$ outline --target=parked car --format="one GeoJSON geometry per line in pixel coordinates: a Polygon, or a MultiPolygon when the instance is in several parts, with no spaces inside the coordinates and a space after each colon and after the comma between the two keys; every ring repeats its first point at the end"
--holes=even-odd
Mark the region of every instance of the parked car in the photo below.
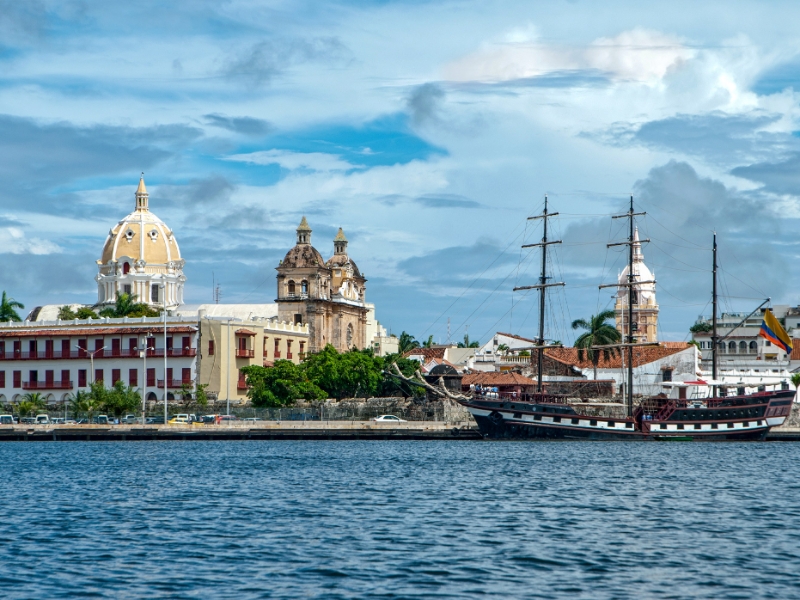
{"type": "Polygon", "coordinates": [[[188,414],[177,414],[168,421],[169,424],[190,424],[190,418],[188,414]]]}
{"type": "Polygon", "coordinates": [[[57,424],[56,425],[60,424],[64,424],[66,421],[66,419],[64,418],[53,418],[49,421],[53,424],[57,424]]]}
{"type": "Polygon", "coordinates": [[[19,421],[23,424],[36,424],[36,419],[33,417],[24,417],[19,421]]]}
{"type": "Polygon", "coordinates": [[[250,422],[261,422],[262,420],[262,419],[257,417],[253,417],[251,418],[247,418],[243,419],[243,421],[250,422]]]}
{"type": "Polygon", "coordinates": [[[106,425],[111,424],[107,415],[97,415],[99,416],[93,418],[92,420],[92,424],[97,424],[106,425]]]}
{"type": "Polygon", "coordinates": [[[154,416],[152,417],[147,417],[146,422],[148,424],[164,424],[164,417],[162,416],[154,416]]]}
{"type": "Polygon", "coordinates": [[[127,414],[119,421],[124,424],[132,424],[141,423],[142,421],[141,417],[137,417],[136,415],[132,414],[127,414]]]}
{"type": "Polygon", "coordinates": [[[45,425],[50,424],[50,420],[48,415],[46,414],[40,414],[35,417],[35,423],[45,425]]]}
{"type": "Polygon", "coordinates": [[[11,415],[0,415],[0,425],[12,425],[16,423],[17,422],[15,418],[11,415]]]}
{"type": "Polygon", "coordinates": [[[396,416],[392,415],[382,415],[372,419],[372,421],[380,423],[392,423],[407,422],[407,421],[396,416]]]}

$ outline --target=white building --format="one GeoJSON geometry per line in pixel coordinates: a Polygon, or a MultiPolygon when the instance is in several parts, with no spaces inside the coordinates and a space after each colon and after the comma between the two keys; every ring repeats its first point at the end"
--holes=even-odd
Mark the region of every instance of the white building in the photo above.
{"type": "Polygon", "coordinates": [[[136,295],[139,302],[145,302],[156,308],[166,305],[169,310],[183,303],[183,291],[185,280],[183,272],[184,261],[181,257],[177,241],[172,231],[157,217],[149,211],[149,196],[142,176],[135,194],[135,210],[110,230],[102,251],[101,258],[97,262],[99,272],[95,278],[98,286],[98,304],[113,304],[119,294],[125,293],[136,295]]]}
{"type": "MultiPolygon", "coordinates": [[[[656,301],[656,293],[655,274],[645,265],[638,231],[637,227],[634,233],[633,256],[633,269],[634,281],[643,282],[634,286],[632,291],[633,317],[633,335],[636,342],[654,342],[658,340],[657,332],[659,307],[656,301]]],[[[620,286],[616,295],[615,310],[615,317],[616,327],[626,341],[629,334],[629,293],[627,284],[629,277],[629,265],[619,273],[618,280],[620,286]]]]}

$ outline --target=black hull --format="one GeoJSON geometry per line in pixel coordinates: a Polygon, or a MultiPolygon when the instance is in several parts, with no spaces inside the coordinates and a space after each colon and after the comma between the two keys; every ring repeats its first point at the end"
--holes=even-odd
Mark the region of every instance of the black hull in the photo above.
{"type": "MultiPolygon", "coordinates": [[[[669,437],[656,434],[646,434],[639,431],[628,433],[619,432],[593,431],[565,426],[557,427],[553,426],[533,425],[504,422],[497,423],[487,417],[474,416],[480,432],[486,439],[521,440],[566,440],[605,441],[655,441],[669,437]]],[[[688,431],[680,436],[690,438],[694,441],[761,441],[765,439],[768,432],[767,428],[760,430],[752,431],[694,434],[688,431]]]]}

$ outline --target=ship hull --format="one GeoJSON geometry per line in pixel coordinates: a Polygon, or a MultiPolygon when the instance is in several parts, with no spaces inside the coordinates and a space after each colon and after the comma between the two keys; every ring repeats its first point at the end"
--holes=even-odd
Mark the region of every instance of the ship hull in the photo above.
{"type": "Polygon", "coordinates": [[[543,401],[542,396],[535,402],[520,401],[506,402],[501,400],[485,401],[473,399],[462,403],[472,414],[482,435],[490,439],[575,440],[622,440],[639,441],[676,439],[698,441],[763,441],[771,427],[782,424],[790,412],[794,391],[782,390],[777,392],[765,392],[749,396],[732,397],[716,400],[713,405],[701,409],[679,405],[666,405],[655,415],[638,414],[636,418],[615,418],[582,414],[569,404],[543,401]]]}

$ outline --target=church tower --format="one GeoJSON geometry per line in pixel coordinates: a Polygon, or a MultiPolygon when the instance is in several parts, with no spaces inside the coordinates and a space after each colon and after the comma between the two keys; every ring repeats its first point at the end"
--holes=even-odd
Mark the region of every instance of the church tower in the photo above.
{"type": "MultiPolygon", "coordinates": [[[[633,286],[633,335],[636,342],[656,342],[659,308],[656,299],[655,283],[643,283],[633,286]]],[[[621,284],[628,284],[628,266],[619,274],[618,281],[621,285],[618,289],[615,305],[615,314],[616,328],[622,335],[624,341],[628,333],[628,287],[621,284]]],[[[639,281],[646,282],[655,280],[654,274],[644,263],[640,240],[637,227],[634,233],[633,258],[633,266],[634,282],[639,281]]]]}
{"type": "Polygon", "coordinates": [[[136,296],[137,300],[158,309],[166,305],[167,309],[175,308],[183,303],[183,290],[185,282],[183,271],[184,262],[172,230],[149,210],[149,197],[142,173],[135,195],[135,206],[133,211],[110,230],[102,251],[101,259],[97,261],[98,273],[95,278],[98,286],[98,304],[112,304],[123,293],[136,296]]]}

